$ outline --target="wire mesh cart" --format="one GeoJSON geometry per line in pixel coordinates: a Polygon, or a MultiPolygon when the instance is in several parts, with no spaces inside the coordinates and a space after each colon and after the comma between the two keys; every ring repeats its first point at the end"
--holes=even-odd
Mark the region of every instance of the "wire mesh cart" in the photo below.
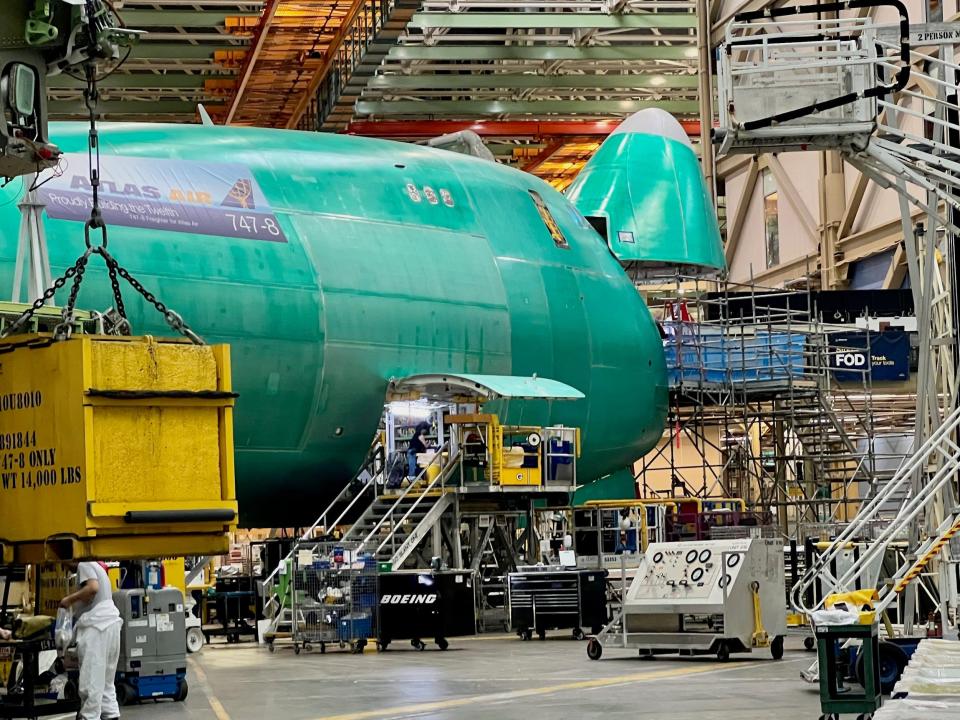
{"type": "Polygon", "coordinates": [[[376,561],[371,554],[358,554],[356,544],[344,543],[318,543],[311,545],[301,545],[292,559],[292,571],[293,579],[291,593],[292,627],[292,640],[295,654],[318,647],[322,654],[330,644],[349,649],[356,654],[362,652],[368,641],[376,637],[378,586],[376,561]]]}
{"type": "Polygon", "coordinates": [[[574,639],[583,639],[585,627],[595,634],[600,631],[609,619],[606,598],[606,583],[607,571],[602,569],[576,569],[566,570],[554,567],[539,568],[528,568],[508,575],[508,600],[510,611],[511,628],[524,640],[530,640],[534,631],[544,640],[547,629],[571,629],[574,639]]]}

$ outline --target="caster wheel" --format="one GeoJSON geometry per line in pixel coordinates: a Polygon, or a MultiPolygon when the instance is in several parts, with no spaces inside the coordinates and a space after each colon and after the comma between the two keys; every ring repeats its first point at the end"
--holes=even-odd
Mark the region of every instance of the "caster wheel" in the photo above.
{"type": "Polygon", "coordinates": [[[533,634],[531,630],[528,629],[521,631],[521,639],[524,641],[528,641],[532,639],[533,634]]]}
{"type": "Polygon", "coordinates": [[[574,628],[572,635],[574,640],[579,640],[577,641],[583,640],[585,636],[583,630],[580,627],[574,628]]]}
{"type": "Polygon", "coordinates": [[[544,641],[546,636],[546,631],[541,629],[542,630],[537,630],[537,633],[539,640],[544,641]]]}
{"type": "Polygon", "coordinates": [[[313,649],[311,644],[304,644],[303,649],[308,652],[312,651],[312,649],[313,649]]]}
{"type": "Polygon", "coordinates": [[[871,714],[862,714],[858,715],[857,720],[873,720],[873,715],[871,714]]]}
{"type": "Polygon", "coordinates": [[[377,647],[380,652],[387,652],[390,642],[381,640],[377,643],[377,647]]]}
{"type": "Polygon", "coordinates": [[[301,651],[301,649],[300,645],[295,643],[294,646],[294,651],[295,655],[299,655],[301,651]]]}
{"type": "Polygon", "coordinates": [[[805,637],[803,643],[805,650],[809,651],[813,651],[816,647],[816,643],[815,638],[807,636],[809,637],[805,637]]]}
{"type": "MultiPolygon", "coordinates": [[[[79,699],[79,693],[77,683],[73,680],[69,680],[64,687],[64,699],[73,701],[79,699]]],[[[117,686],[118,698],[118,704],[120,695],[119,694],[121,686],[117,686]]]]}
{"type": "Polygon", "coordinates": [[[729,649],[725,642],[721,644],[717,651],[717,659],[721,662],[726,662],[730,659],[730,654],[729,649]]]}
{"type": "Polygon", "coordinates": [[[784,650],[784,640],[783,636],[777,636],[771,643],[770,649],[772,658],[775,660],[780,660],[783,658],[784,650]]]}
{"type": "Polygon", "coordinates": [[[131,704],[136,698],[137,694],[135,689],[127,683],[118,683],[116,686],[117,704],[121,706],[125,706],[131,704]]]}
{"type": "Polygon", "coordinates": [[[269,652],[271,653],[275,653],[275,646],[273,641],[271,641],[267,643],[269,652]]]}
{"type": "Polygon", "coordinates": [[[321,654],[325,654],[326,650],[326,645],[325,643],[321,643],[320,646],[320,652],[321,654]]]}
{"type": "Polygon", "coordinates": [[[440,650],[444,651],[448,649],[449,645],[448,641],[444,638],[437,638],[435,642],[440,650]]]}
{"type": "Polygon", "coordinates": [[[201,650],[204,644],[205,640],[204,636],[200,628],[194,627],[188,629],[186,635],[186,647],[189,653],[195,653],[201,650]]]}
{"type": "Polygon", "coordinates": [[[591,638],[587,645],[587,655],[590,660],[599,660],[602,655],[603,648],[600,642],[594,638],[591,638]]]}
{"type": "Polygon", "coordinates": [[[417,640],[415,645],[413,646],[419,651],[423,651],[426,647],[426,643],[420,640],[417,640]]]}
{"type": "Polygon", "coordinates": [[[176,702],[183,702],[187,698],[188,692],[188,685],[185,679],[178,682],[176,691],[172,699],[176,702]]]}

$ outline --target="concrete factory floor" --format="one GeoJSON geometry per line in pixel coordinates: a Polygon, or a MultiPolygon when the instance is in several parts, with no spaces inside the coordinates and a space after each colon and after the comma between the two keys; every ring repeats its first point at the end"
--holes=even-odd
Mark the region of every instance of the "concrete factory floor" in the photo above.
{"type": "Polygon", "coordinates": [[[183,703],[163,702],[124,709],[123,717],[134,720],[372,720],[393,718],[559,720],[589,718],[669,718],[673,720],[806,720],[820,716],[817,691],[798,677],[815,656],[802,650],[799,638],[788,638],[784,660],[774,663],[766,652],[739,656],[724,665],[710,658],[659,657],[653,661],[639,659],[634,652],[608,648],[599,662],[587,659],[584,645],[556,632],[545,641],[522,642],[514,636],[484,636],[451,640],[450,650],[441,653],[431,645],[421,653],[405,643],[396,642],[387,653],[356,655],[329,651],[325,656],[316,651],[295,656],[290,647],[278,647],[275,655],[252,645],[211,645],[189,660],[189,698],[183,703]]]}

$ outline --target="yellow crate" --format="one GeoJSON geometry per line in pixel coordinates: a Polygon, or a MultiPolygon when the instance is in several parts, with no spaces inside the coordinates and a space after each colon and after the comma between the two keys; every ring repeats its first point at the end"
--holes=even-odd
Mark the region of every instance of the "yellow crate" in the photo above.
{"type": "Polygon", "coordinates": [[[228,346],[199,346],[173,339],[87,336],[56,343],[42,336],[17,336],[0,342],[0,540],[7,558],[14,554],[21,562],[70,557],[112,559],[222,553],[228,548],[227,533],[235,527],[237,510],[234,485],[232,407],[229,350],[228,346]]]}

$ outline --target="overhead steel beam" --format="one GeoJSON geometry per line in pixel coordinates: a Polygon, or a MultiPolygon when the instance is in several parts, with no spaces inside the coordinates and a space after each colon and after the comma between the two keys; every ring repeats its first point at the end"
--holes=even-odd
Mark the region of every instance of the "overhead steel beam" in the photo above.
{"type": "Polygon", "coordinates": [[[359,100],[355,106],[355,114],[360,115],[424,115],[487,115],[510,114],[604,114],[631,113],[648,108],[659,108],[668,112],[695,115],[700,107],[697,101],[670,101],[610,100],[591,101],[569,100],[555,101],[551,100],[509,101],[371,101],[359,100]]]}
{"type": "Polygon", "coordinates": [[[226,10],[153,10],[133,8],[123,8],[122,13],[123,22],[130,28],[139,29],[154,27],[177,27],[200,28],[223,27],[228,17],[243,17],[256,19],[258,16],[226,10]]]}
{"type": "MultiPolygon", "coordinates": [[[[550,137],[606,137],[620,124],[621,120],[583,121],[544,121],[522,120],[490,121],[422,120],[409,121],[392,120],[388,121],[354,121],[345,128],[346,133],[371,137],[392,138],[406,138],[433,137],[469,129],[482,137],[529,137],[533,138],[550,137]]],[[[689,136],[697,136],[700,132],[700,120],[679,120],[680,123],[689,136]]]]}
{"type": "Polygon", "coordinates": [[[383,74],[369,79],[366,84],[367,89],[437,89],[460,88],[561,88],[646,89],[697,88],[699,79],[693,75],[628,74],[587,75],[558,74],[544,75],[511,73],[483,74],[471,74],[407,75],[383,74]]]}
{"type": "MultiPolygon", "coordinates": [[[[143,73],[132,74],[126,73],[115,73],[98,81],[98,87],[103,88],[143,89],[172,88],[202,88],[207,80],[235,80],[235,76],[222,74],[214,75],[188,74],[174,72],[165,74],[143,73]]],[[[85,81],[61,74],[48,79],[48,87],[53,90],[60,89],[82,89],[86,86],[85,81]]]]}
{"type": "Polygon", "coordinates": [[[184,35],[184,42],[151,42],[144,40],[132,46],[131,58],[138,59],[165,59],[186,60],[212,58],[214,53],[219,50],[226,51],[247,51],[248,43],[228,44],[229,36],[224,36],[222,41],[216,44],[206,43],[197,45],[187,42],[190,36],[184,35]]]}
{"type": "MultiPolygon", "coordinates": [[[[311,102],[316,96],[321,85],[333,68],[345,40],[355,31],[354,22],[360,14],[363,6],[363,0],[353,0],[329,44],[329,49],[325,54],[322,64],[313,74],[307,88],[302,93],[293,111],[287,121],[286,127],[290,129],[296,128],[311,102]]],[[[395,10],[400,4],[399,2],[394,4],[395,10]]]]}
{"type": "Polygon", "coordinates": [[[239,84],[231,100],[224,124],[228,125],[232,122],[248,83],[254,66],[258,59],[263,48],[273,20],[281,0],[268,0],[269,3],[264,12],[254,38],[251,49],[244,58],[239,84]]]}
{"type": "MultiPolygon", "coordinates": [[[[98,104],[98,112],[105,114],[122,114],[148,116],[174,114],[193,115],[196,111],[196,103],[177,100],[154,100],[145,101],[123,100],[101,100],[98,104]]],[[[50,113],[60,115],[78,115],[87,116],[88,112],[82,100],[72,101],[54,101],[48,103],[50,113]]],[[[216,109],[219,113],[222,108],[204,103],[208,110],[212,112],[216,109]]]]}
{"type": "Polygon", "coordinates": [[[166,7],[193,7],[200,5],[207,7],[219,7],[228,8],[235,14],[239,8],[245,8],[251,10],[257,9],[263,5],[263,1],[253,0],[124,0],[122,10],[126,12],[137,6],[145,6],[162,5],[166,7]]]}
{"type": "Polygon", "coordinates": [[[521,168],[526,172],[533,172],[542,165],[564,146],[564,140],[555,140],[550,143],[539,152],[535,157],[528,160],[521,168]]]}
{"type": "Polygon", "coordinates": [[[660,29],[697,28],[696,16],[691,13],[653,13],[631,14],[575,13],[549,13],[545,12],[531,13],[504,12],[500,13],[476,12],[458,13],[436,12],[415,13],[408,26],[421,29],[432,28],[504,28],[521,29],[554,28],[578,29],[585,28],[608,29],[660,29]]]}
{"type": "Polygon", "coordinates": [[[637,45],[604,47],[530,46],[477,45],[449,46],[396,46],[391,48],[388,54],[388,60],[432,60],[439,61],[480,60],[589,61],[684,60],[696,60],[698,55],[695,45],[688,46],[637,45]]]}

